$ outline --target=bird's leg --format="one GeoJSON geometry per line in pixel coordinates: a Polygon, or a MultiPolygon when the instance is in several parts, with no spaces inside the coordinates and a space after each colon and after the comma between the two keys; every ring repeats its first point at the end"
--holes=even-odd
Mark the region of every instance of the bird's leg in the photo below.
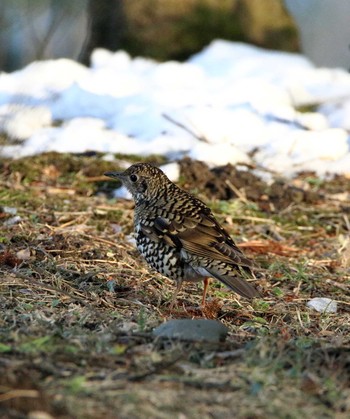
{"type": "Polygon", "coordinates": [[[204,282],[204,286],[202,300],[202,304],[201,304],[203,308],[205,306],[205,302],[208,288],[210,282],[209,278],[206,277],[203,281],[204,282]]]}
{"type": "Polygon", "coordinates": [[[172,310],[174,306],[177,299],[177,296],[180,290],[182,285],[182,281],[178,281],[177,284],[176,289],[171,300],[169,307],[170,310],[172,310]]]}

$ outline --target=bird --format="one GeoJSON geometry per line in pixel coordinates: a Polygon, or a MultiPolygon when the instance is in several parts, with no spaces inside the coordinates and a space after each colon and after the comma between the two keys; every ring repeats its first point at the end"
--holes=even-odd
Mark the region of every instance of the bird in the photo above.
{"type": "Polygon", "coordinates": [[[161,274],[175,281],[177,285],[170,305],[172,309],[183,281],[204,282],[202,301],[204,307],[209,282],[209,278],[215,278],[238,294],[248,299],[259,297],[260,293],[244,278],[254,274],[252,270],[254,266],[252,260],[245,256],[225,229],[221,226],[208,206],[201,200],[179,187],[169,179],[161,169],[148,163],[135,163],[122,172],[114,171],[104,172],[105,176],[121,181],[131,194],[135,202],[134,217],[134,227],[137,248],[143,257],[150,266],[161,274]]]}

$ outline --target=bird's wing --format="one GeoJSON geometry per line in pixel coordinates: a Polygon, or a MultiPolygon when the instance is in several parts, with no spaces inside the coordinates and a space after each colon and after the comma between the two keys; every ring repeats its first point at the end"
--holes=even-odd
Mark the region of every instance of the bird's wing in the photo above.
{"type": "Polygon", "coordinates": [[[207,258],[232,264],[244,267],[252,267],[253,265],[249,259],[245,257],[226,231],[221,227],[212,214],[209,209],[204,209],[191,216],[183,215],[174,220],[169,221],[164,218],[160,217],[155,218],[153,222],[147,225],[141,225],[142,232],[153,240],[158,241],[164,240],[168,245],[182,249],[195,256],[207,258]]]}

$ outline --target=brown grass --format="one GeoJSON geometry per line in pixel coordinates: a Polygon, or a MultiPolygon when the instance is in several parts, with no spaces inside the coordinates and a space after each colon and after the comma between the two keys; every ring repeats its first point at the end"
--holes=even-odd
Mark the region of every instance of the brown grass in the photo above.
{"type": "Polygon", "coordinates": [[[49,155],[17,161],[0,161],[0,227],[0,411],[3,417],[24,417],[31,412],[44,411],[56,418],[96,418],[103,417],[136,418],[234,417],[247,418],[288,417],[348,417],[350,410],[350,369],[349,224],[350,202],[346,195],[339,196],[337,182],[345,192],[342,178],[317,186],[321,199],[312,203],[290,203],[284,210],[273,212],[251,200],[210,201],[214,211],[250,257],[258,264],[257,278],[263,298],[251,304],[213,281],[207,309],[200,311],[201,287],[187,283],[179,295],[178,307],[171,312],[167,308],[175,287],[172,282],[148,270],[130,241],[133,209],[131,202],[106,199],[111,184],[101,178],[101,173],[111,168],[98,157],[54,156],[49,155]],[[229,338],[219,345],[159,341],[152,336],[152,329],[168,318],[216,318],[230,328],[229,338]],[[326,296],[338,301],[338,313],[321,314],[306,307],[306,301],[315,296],[326,296]],[[6,225],[12,217],[3,206],[15,207],[22,221],[13,225],[6,225]]]}

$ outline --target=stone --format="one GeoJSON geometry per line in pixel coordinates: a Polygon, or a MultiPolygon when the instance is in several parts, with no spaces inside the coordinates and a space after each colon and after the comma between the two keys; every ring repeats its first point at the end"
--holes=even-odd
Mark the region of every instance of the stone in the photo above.
{"type": "Polygon", "coordinates": [[[225,340],[229,329],[219,321],[206,319],[173,319],[162,324],[153,330],[153,336],[164,338],[191,341],[218,343],[225,340]]]}
{"type": "Polygon", "coordinates": [[[324,313],[336,313],[337,311],[337,302],[329,298],[321,297],[316,297],[307,302],[307,306],[314,309],[319,312],[324,313]]]}

